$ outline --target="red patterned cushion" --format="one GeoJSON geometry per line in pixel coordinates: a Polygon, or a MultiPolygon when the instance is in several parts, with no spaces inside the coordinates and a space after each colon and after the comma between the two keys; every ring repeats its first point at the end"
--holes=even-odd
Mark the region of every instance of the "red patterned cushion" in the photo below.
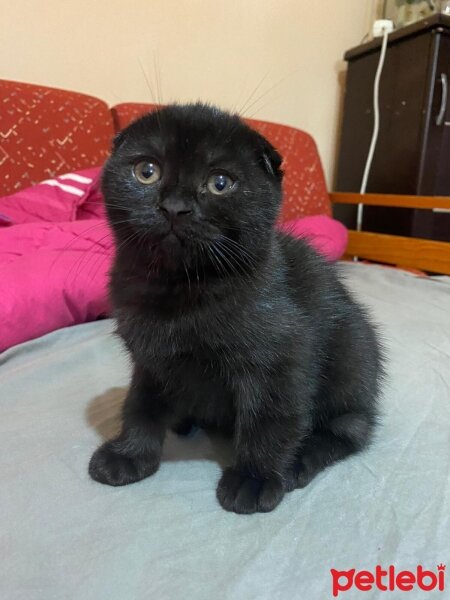
{"type": "MultiPolygon", "coordinates": [[[[281,222],[308,215],[323,214],[331,215],[331,209],[322,167],[316,144],[310,135],[302,131],[292,127],[261,121],[247,119],[248,123],[268,139],[278,150],[283,157],[283,168],[285,172],[284,183],[284,200],[281,215],[281,222]]],[[[112,108],[115,126],[117,131],[124,128],[133,120],[157,106],[152,104],[124,103],[112,108]]]]}
{"type": "Polygon", "coordinates": [[[7,195],[45,179],[52,178],[59,174],[103,164],[108,154],[113,128],[111,114],[106,104],[99,99],[83,94],[23,83],[0,80],[0,196],[7,195]]]}

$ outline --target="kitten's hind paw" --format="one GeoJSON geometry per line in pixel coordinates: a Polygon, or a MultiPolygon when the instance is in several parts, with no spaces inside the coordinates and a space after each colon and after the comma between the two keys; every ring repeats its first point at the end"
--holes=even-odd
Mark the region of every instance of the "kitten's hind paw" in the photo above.
{"type": "Polygon", "coordinates": [[[229,468],[224,471],[217,488],[217,497],[221,505],[225,510],[235,512],[241,514],[249,514],[257,512],[268,512],[273,510],[280,502],[285,494],[281,480],[277,478],[265,479],[252,477],[233,468],[229,468]]]}
{"type": "Polygon", "coordinates": [[[143,479],[151,475],[156,472],[159,466],[159,457],[141,456],[131,456],[124,452],[123,446],[117,441],[112,441],[105,443],[96,450],[92,456],[89,465],[89,473],[92,478],[101,483],[113,486],[120,486],[129,484],[143,479]]]}

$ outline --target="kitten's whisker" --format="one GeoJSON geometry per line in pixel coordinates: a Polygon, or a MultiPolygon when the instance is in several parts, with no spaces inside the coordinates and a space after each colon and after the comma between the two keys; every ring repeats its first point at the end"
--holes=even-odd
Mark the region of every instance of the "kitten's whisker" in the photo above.
{"type": "MultiPolygon", "coordinates": [[[[52,263],[49,268],[49,275],[63,253],[71,249],[71,246],[77,242],[83,235],[100,227],[104,227],[106,222],[101,222],[91,226],[87,228],[81,232],[75,235],[75,237],[68,242],[60,251],[57,255],[52,263]]],[[[108,231],[108,235],[111,235],[112,231],[108,231]]],[[[95,244],[95,242],[92,243],[95,244]]]]}
{"type": "Polygon", "coordinates": [[[244,113],[246,109],[246,105],[251,101],[258,90],[267,78],[269,74],[269,71],[267,71],[253,90],[250,95],[244,102],[240,109],[237,109],[236,113],[240,114],[244,114],[244,113]]]}
{"type": "Polygon", "coordinates": [[[83,249],[78,258],[71,266],[65,277],[64,284],[65,285],[70,281],[72,276],[72,282],[75,282],[81,271],[84,266],[83,263],[88,265],[90,261],[97,261],[99,256],[111,260],[112,256],[112,251],[110,256],[105,255],[104,249],[101,243],[105,238],[106,240],[108,236],[104,236],[99,240],[93,241],[90,247],[86,249],[83,249]],[[102,246],[103,251],[98,251],[99,246],[102,246]]]}
{"type": "Polygon", "coordinates": [[[153,60],[155,75],[157,94],[157,100],[159,105],[163,105],[162,89],[162,85],[161,70],[159,66],[158,59],[155,53],[153,55],[153,60]]]}
{"type": "Polygon", "coordinates": [[[220,238],[220,240],[236,248],[240,251],[245,254],[250,258],[254,258],[250,253],[242,244],[235,240],[223,234],[222,234],[220,238]]]}
{"type": "Polygon", "coordinates": [[[238,271],[236,267],[240,266],[235,260],[234,261],[230,255],[223,246],[221,246],[219,241],[215,241],[215,248],[216,250],[220,255],[223,261],[230,267],[232,275],[233,274],[238,274],[238,271]]]}
{"type": "Polygon", "coordinates": [[[102,201],[88,201],[90,200],[83,202],[84,203],[80,206],[90,205],[97,206],[102,206],[112,208],[124,209],[125,210],[131,211],[133,210],[130,206],[111,203],[109,203],[102,201]]]}
{"type": "Polygon", "coordinates": [[[200,284],[199,278],[198,265],[198,254],[196,251],[195,256],[195,266],[196,272],[197,288],[199,288],[200,284]]]}
{"type": "Polygon", "coordinates": [[[183,258],[182,260],[183,266],[187,277],[189,290],[189,294],[191,297],[191,283],[189,273],[185,262],[183,258]]]}
{"type": "Polygon", "coordinates": [[[97,276],[105,261],[111,263],[111,257],[102,252],[98,252],[93,260],[90,268],[86,276],[89,279],[94,280],[97,276]]]}
{"type": "MultiPolygon", "coordinates": [[[[103,221],[89,227],[80,232],[63,247],[58,254],[49,269],[49,274],[62,254],[68,251],[73,251],[72,247],[78,240],[82,239],[88,233],[98,228],[106,228],[108,229],[107,233],[98,240],[92,240],[92,247],[94,247],[102,241],[106,239],[113,234],[112,230],[109,227],[107,221],[103,221]]],[[[121,220],[116,222],[116,224],[128,224],[134,222],[133,219],[127,219],[125,220],[121,220]]],[[[89,250],[83,248],[82,251],[88,254],[89,250]]],[[[83,257],[82,254],[81,261],[83,257]]]]}
{"type": "Polygon", "coordinates": [[[214,246],[210,244],[209,243],[206,247],[207,252],[211,259],[213,263],[214,267],[219,274],[223,276],[226,275],[226,270],[224,270],[224,267],[218,256],[216,255],[214,246]]]}
{"type": "MultiPolygon", "coordinates": [[[[238,107],[240,104],[241,99],[244,95],[244,93],[246,90],[246,85],[244,84],[245,85],[241,86],[238,94],[235,101],[233,102],[228,110],[231,114],[238,114],[239,112],[238,107]]],[[[245,82],[248,82],[250,77],[251,71],[248,71],[245,76],[244,79],[245,82]]],[[[244,103],[248,102],[244,99],[244,103]]]]}
{"type": "Polygon", "coordinates": [[[222,236],[219,241],[231,252],[239,259],[246,263],[250,267],[257,267],[257,262],[254,256],[246,249],[240,244],[234,240],[226,236],[222,236]]]}
{"type": "Polygon", "coordinates": [[[146,278],[149,283],[150,279],[150,275],[153,273],[157,273],[159,269],[158,268],[159,259],[158,255],[155,255],[149,265],[146,278]],[[152,268],[155,267],[155,269],[152,268]]]}
{"type": "Polygon", "coordinates": [[[233,270],[236,274],[239,271],[242,275],[247,276],[251,273],[251,266],[242,259],[242,257],[238,257],[231,253],[230,249],[221,244],[219,240],[216,243],[222,251],[225,259],[227,260],[227,262],[233,266],[233,270]]]}
{"type": "Polygon", "coordinates": [[[228,239],[223,242],[228,251],[233,253],[237,258],[240,261],[248,268],[248,274],[251,274],[252,271],[257,268],[258,264],[256,257],[251,254],[241,245],[228,238],[228,239]],[[228,246],[226,245],[232,242],[235,242],[235,246],[228,246]]]}
{"type": "MultiPolygon", "coordinates": [[[[102,258],[108,260],[112,259],[114,251],[112,244],[111,247],[111,253],[109,254],[104,251],[108,250],[102,245],[104,241],[110,238],[112,231],[108,231],[106,234],[95,240],[93,240],[89,248],[83,248],[79,258],[71,267],[65,278],[65,284],[70,280],[71,275],[73,275],[72,281],[75,282],[81,271],[81,270],[86,268],[92,259],[91,269],[88,275],[92,280],[94,276],[93,270],[98,267],[95,274],[97,274],[101,263],[102,258]],[[103,251],[98,251],[92,254],[92,249],[97,249],[101,247],[103,251]]],[[[125,221],[120,221],[120,223],[129,223],[130,219],[125,221]]],[[[80,234],[77,239],[82,235],[80,234]]],[[[103,227],[104,223],[101,224],[103,227]]],[[[72,240],[73,242],[77,240],[72,240]]]]}
{"type": "MultiPolygon", "coordinates": [[[[273,90],[278,87],[293,75],[299,72],[299,69],[295,69],[280,79],[264,92],[250,104],[244,110],[249,111],[254,105],[265,97],[273,90]]],[[[245,118],[251,118],[250,116],[245,118]]]]}
{"type": "Polygon", "coordinates": [[[199,246],[201,257],[201,263],[203,274],[203,283],[205,280],[205,257],[204,246],[202,242],[199,242],[199,246]]]}
{"type": "Polygon", "coordinates": [[[142,232],[138,232],[138,234],[133,238],[134,244],[134,248],[135,252],[132,270],[133,273],[135,271],[136,265],[139,255],[141,245],[142,241],[142,238],[146,238],[145,237],[142,232]]]}
{"type": "Polygon", "coordinates": [[[157,102],[154,95],[152,87],[151,87],[149,79],[145,69],[141,60],[140,56],[138,56],[138,61],[149,91],[150,92],[150,96],[153,104],[157,104],[157,102]]]}
{"type": "Polygon", "coordinates": [[[275,96],[254,110],[247,118],[252,119],[262,110],[269,105],[283,97],[281,94],[276,96],[275,96]]]}

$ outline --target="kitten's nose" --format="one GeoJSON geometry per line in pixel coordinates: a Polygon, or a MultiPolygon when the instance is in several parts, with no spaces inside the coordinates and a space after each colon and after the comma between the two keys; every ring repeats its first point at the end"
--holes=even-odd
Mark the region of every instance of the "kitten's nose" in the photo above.
{"type": "Polygon", "coordinates": [[[178,198],[166,198],[160,203],[160,208],[166,218],[169,222],[173,222],[181,216],[185,216],[191,214],[192,210],[190,206],[183,200],[178,198]]]}

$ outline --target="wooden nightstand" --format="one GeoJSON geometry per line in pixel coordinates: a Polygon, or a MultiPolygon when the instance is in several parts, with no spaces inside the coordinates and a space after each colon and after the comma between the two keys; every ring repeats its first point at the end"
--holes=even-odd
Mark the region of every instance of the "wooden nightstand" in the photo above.
{"type": "MultiPolygon", "coordinates": [[[[399,194],[448,197],[448,207],[441,197],[441,207],[431,211],[407,208],[386,208],[379,206],[364,207],[363,230],[438,240],[450,241],[450,16],[436,15],[391,34],[380,84],[380,132],[366,192],[389,194],[399,194]]],[[[345,55],[348,68],[335,191],[358,192],[360,186],[373,128],[373,84],[380,53],[381,40],[376,40],[350,50],[345,55]]],[[[335,216],[349,227],[355,227],[356,208],[349,206],[335,206],[335,216]]]]}

